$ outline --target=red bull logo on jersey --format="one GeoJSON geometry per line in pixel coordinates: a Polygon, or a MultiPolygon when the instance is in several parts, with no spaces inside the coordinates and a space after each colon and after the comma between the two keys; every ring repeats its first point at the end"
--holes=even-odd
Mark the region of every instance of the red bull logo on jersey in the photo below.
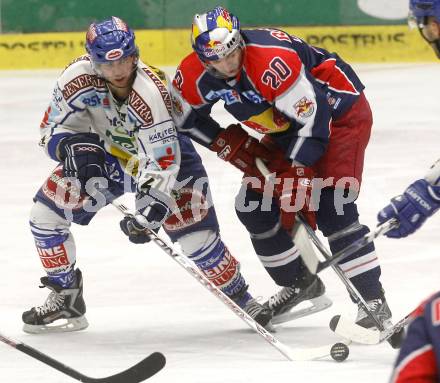
{"type": "Polygon", "coordinates": [[[306,118],[311,116],[314,112],[315,108],[314,102],[310,100],[305,97],[301,98],[298,102],[294,104],[294,108],[298,117],[306,118]]]}
{"type": "Polygon", "coordinates": [[[122,49],[116,48],[118,49],[113,49],[107,52],[105,55],[106,60],[110,61],[114,61],[119,59],[123,56],[123,52],[122,49]]]}

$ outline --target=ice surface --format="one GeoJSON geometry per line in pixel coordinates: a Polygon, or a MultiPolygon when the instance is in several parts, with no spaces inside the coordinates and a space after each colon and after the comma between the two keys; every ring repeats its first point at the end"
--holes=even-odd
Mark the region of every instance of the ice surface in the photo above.
{"type": "MultiPolygon", "coordinates": [[[[253,332],[174,262],[152,244],[136,246],[130,243],[119,230],[120,213],[110,206],[101,211],[88,227],[74,226],[78,264],[83,272],[90,327],[84,332],[53,335],[31,336],[21,332],[21,312],[36,304],[42,304],[47,295],[47,289],[37,289],[42,270],[27,223],[33,195],[55,165],[38,146],[40,121],[47,106],[57,72],[0,72],[0,177],[2,184],[0,191],[1,210],[0,231],[0,332],[33,346],[86,374],[101,377],[125,369],[153,351],[162,351],[168,359],[166,368],[148,381],[166,383],[323,382],[387,383],[396,353],[387,343],[377,346],[351,346],[349,359],[341,364],[329,359],[317,362],[290,362],[253,332]]],[[[407,65],[372,65],[356,67],[363,81],[374,112],[375,125],[366,157],[362,194],[358,201],[362,222],[372,227],[378,210],[394,195],[400,193],[409,182],[424,175],[430,164],[440,156],[440,113],[438,98],[440,66],[433,64],[407,65]]],[[[439,289],[440,257],[439,251],[440,213],[413,236],[399,241],[381,238],[375,242],[382,266],[382,280],[395,319],[399,319],[431,293],[439,289]]],[[[236,217],[233,208],[234,195],[240,184],[240,173],[202,148],[200,152],[209,174],[223,238],[232,252],[242,262],[242,270],[254,295],[267,297],[277,290],[254,254],[246,233],[236,217]]],[[[284,325],[275,335],[292,347],[318,346],[338,339],[327,327],[333,314],[343,313],[354,317],[356,310],[336,276],[330,270],[322,273],[329,295],[335,302],[330,310],[284,325]]],[[[11,348],[0,343],[0,383],[68,382],[73,380],[11,348]]],[[[217,115],[226,123],[232,119],[220,111],[217,115]]]]}

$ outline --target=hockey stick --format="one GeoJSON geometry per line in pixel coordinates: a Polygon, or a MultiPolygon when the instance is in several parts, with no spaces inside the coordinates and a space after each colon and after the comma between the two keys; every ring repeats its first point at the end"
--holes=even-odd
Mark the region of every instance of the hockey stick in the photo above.
{"type": "MultiPolygon", "coordinates": [[[[304,229],[304,225],[294,225],[293,234],[294,243],[301,248],[301,255],[305,264],[311,273],[316,274],[329,267],[334,265],[343,259],[353,254],[360,249],[372,242],[378,237],[384,234],[390,230],[398,226],[397,219],[391,219],[377,226],[374,231],[368,233],[361,238],[355,241],[345,248],[338,252],[332,255],[328,254],[329,256],[324,255],[325,259],[323,262],[319,260],[310,244],[304,229]]],[[[270,183],[271,181],[271,175],[269,170],[261,159],[257,157],[256,161],[256,165],[259,170],[270,183]]],[[[321,253],[323,253],[323,249],[319,249],[321,253]]]]}
{"type": "MultiPolygon", "coordinates": [[[[318,273],[330,266],[332,266],[341,261],[345,258],[353,254],[375,240],[378,237],[384,234],[398,225],[396,219],[391,219],[379,225],[372,231],[366,234],[361,238],[355,241],[345,248],[328,258],[324,261],[318,264],[316,268],[316,273],[318,273]]],[[[340,233],[343,234],[343,231],[340,233]]]]}
{"type": "MultiPolygon", "coordinates": [[[[241,319],[253,330],[263,338],[267,342],[276,349],[290,361],[303,361],[319,359],[329,356],[334,343],[318,347],[308,348],[301,348],[294,349],[289,347],[281,342],[262,326],[258,323],[237,305],[202,273],[193,262],[184,255],[177,252],[154,232],[150,230],[149,233],[152,241],[166,253],[176,262],[182,267],[195,279],[222,302],[236,315],[241,319]]],[[[115,202],[109,192],[101,190],[116,208],[126,216],[134,216],[123,204],[115,202]]]]}
{"type": "Polygon", "coordinates": [[[93,378],[85,375],[58,361],[30,346],[18,341],[15,341],[5,336],[0,333],[0,341],[10,346],[71,377],[81,382],[90,383],[139,383],[149,378],[161,370],[165,366],[166,360],[164,355],[158,352],[153,353],[135,365],[126,370],[111,376],[102,378],[93,378]]]}
{"type": "MultiPolygon", "coordinates": [[[[383,330],[384,331],[378,331],[374,329],[367,329],[351,321],[340,315],[337,315],[332,318],[329,325],[332,330],[337,334],[354,342],[363,344],[372,345],[378,344],[390,340],[396,333],[400,337],[400,333],[410,321],[410,314],[407,315],[391,327],[383,330]]],[[[401,340],[398,339],[394,343],[397,347],[401,340]]]]}
{"type": "MultiPolygon", "coordinates": [[[[372,241],[378,236],[395,227],[397,221],[391,220],[386,222],[375,231],[355,242],[351,245],[339,252],[334,256],[324,245],[317,236],[313,229],[305,221],[299,213],[296,217],[298,224],[303,226],[313,243],[323,256],[328,265],[325,267],[331,266],[347,289],[350,295],[357,305],[365,311],[369,318],[373,321],[380,332],[386,331],[383,325],[378,319],[374,313],[372,313],[367,304],[350,280],[336,263],[347,256],[352,254],[372,241]]],[[[387,335],[386,339],[393,348],[399,348],[402,339],[402,328],[393,326],[391,334],[386,333],[387,335]]],[[[270,182],[270,172],[262,160],[258,158],[256,160],[256,166],[265,178],[270,182]]],[[[343,327],[339,327],[338,335],[348,339],[353,340],[349,335],[354,331],[352,326],[349,334],[342,331],[343,327]]],[[[299,248],[300,253],[304,250],[305,254],[301,256],[306,259],[310,256],[310,246],[299,248]]],[[[330,328],[334,331],[333,325],[337,328],[340,321],[340,315],[338,319],[332,318],[331,324],[330,328]]],[[[302,237],[298,244],[306,240],[302,237]]],[[[304,232],[297,230],[298,234],[304,232]]],[[[347,323],[347,320],[340,323],[347,323]]],[[[305,262],[309,266],[309,262],[305,262]]]]}
{"type": "MultiPolygon", "coordinates": [[[[366,302],[353,284],[338,265],[334,264],[331,266],[347,289],[350,295],[357,305],[364,310],[364,311],[373,322],[381,334],[387,334],[383,340],[387,340],[393,348],[399,348],[401,343],[403,334],[402,330],[403,326],[399,327],[394,326],[388,329],[387,330],[372,311],[369,308],[366,302]]],[[[309,236],[314,244],[322,254],[326,260],[332,260],[332,254],[324,245],[310,226],[304,221],[299,214],[298,219],[305,227],[309,236]]],[[[337,326],[340,320],[333,317],[330,323],[330,328],[339,335],[348,339],[355,340],[343,331],[347,327],[339,327],[337,326]],[[338,328],[337,332],[334,330],[338,328]]],[[[354,323],[350,330],[350,334],[353,334],[355,328],[361,327],[354,323]]],[[[349,322],[345,320],[341,322],[341,324],[349,322]]],[[[340,257],[341,259],[345,257],[340,257]]]]}
{"type": "Polygon", "coordinates": [[[342,250],[336,253],[329,258],[322,262],[317,265],[315,273],[318,273],[328,267],[334,265],[339,262],[343,259],[353,254],[373,241],[378,237],[384,234],[398,225],[396,219],[391,219],[377,226],[373,231],[368,233],[361,238],[355,241],[351,244],[342,250]]]}

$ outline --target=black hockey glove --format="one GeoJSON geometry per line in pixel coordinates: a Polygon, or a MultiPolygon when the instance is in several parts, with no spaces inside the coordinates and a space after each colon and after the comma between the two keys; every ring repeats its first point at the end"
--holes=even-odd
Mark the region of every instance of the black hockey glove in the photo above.
{"type": "Polygon", "coordinates": [[[79,180],[82,192],[86,192],[86,184],[88,180],[94,177],[101,177],[105,176],[105,162],[106,152],[97,134],[91,133],[79,133],[66,137],[61,140],[58,147],[61,161],[64,162],[63,171],[64,177],[74,177],[79,180]]]}
{"type": "Polygon", "coordinates": [[[126,216],[120,223],[121,230],[128,236],[130,241],[137,244],[149,242],[151,240],[150,235],[150,231],[153,230],[157,232],[170,213],[170,209],[169,207],[171,200],[168,196],[154,189],[147,189],[144,191],[137,193],[135,202],[136,210],[135,216],[126,216]]]}
{"type": "MultiPolygon", "coordinates": [[[[133,243],[138,244],[143,244],[151,241],[150,230],[143,227],[137,222],[135,216],[125,216],[120,222],[120,227],[124,234],[128,236],[129,240],[133,243]]],[[[153,231],[158,231],[157,229],[153,231]]]]}

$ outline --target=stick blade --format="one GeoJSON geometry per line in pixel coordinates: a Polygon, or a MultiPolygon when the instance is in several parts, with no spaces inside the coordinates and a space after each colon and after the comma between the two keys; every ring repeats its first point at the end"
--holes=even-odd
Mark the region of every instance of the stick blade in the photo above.
{"type": "Polygon", "coordinates": [[[358,325],[353,321],[347,319],[343,316],[339,315],[335,315],[331,320],[329,326],[332,331],[338,335],[344,338],[357,343],[366,344],[372,345],[380,343],[380,336],[381,332],[376,330],[371,329],[367,329],[358,325]]]}
{"type": "Polygon", "coordinates": [[[126,370],[119,373],[106,378],[92,380],[92,382],[111,383],[139,383],[149,378],[159,372],[165,366],[166,362],[166,358],[162,353],[158,352],[154,352],[144,359],[135,365],[126,370]]]}

